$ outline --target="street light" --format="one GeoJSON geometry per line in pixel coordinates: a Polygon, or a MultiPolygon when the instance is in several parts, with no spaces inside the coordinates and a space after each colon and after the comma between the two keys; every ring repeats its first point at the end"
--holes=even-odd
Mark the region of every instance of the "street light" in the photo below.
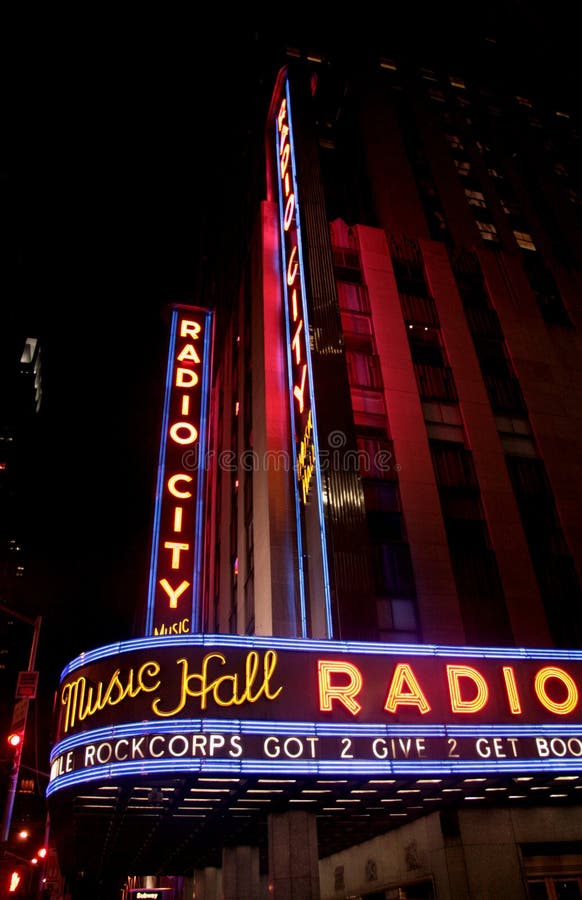
{"type": "MultiPolygon", "coordinates": [[[[14,737],[16,743],[12,743],[14,752],[0,834],[0,851],[7,846],[15,797],[17,789],[22,749],[25,732],[30,694],[20,695],[17,688],[10,738],[14,737]]],[[[0,609],[32,626],[34,630],[30,652],[27,675],[32,675],[34,671],[42,617],[38,616],[33,620],[1,604],[0,609]]]]}

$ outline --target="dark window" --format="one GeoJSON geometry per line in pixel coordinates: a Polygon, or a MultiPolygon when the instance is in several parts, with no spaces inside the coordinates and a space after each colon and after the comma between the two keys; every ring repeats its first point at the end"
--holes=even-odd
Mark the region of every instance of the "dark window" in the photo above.
{"type": "Polygon", "coordinates": [[[412,358],[414,362],[434,366],[442,366],[446,363],[441,342],[439,332],[436,328],[409,326],[407,329],[412,358]]]}
{"type": "Polygon", "coordinates": [[[375,543],[371,545],[374,578],[377,593],[393,595],[413,595],[415,591],[414,577],[408,544],[396,542],[392,543],[385,543],[375,543]]]}

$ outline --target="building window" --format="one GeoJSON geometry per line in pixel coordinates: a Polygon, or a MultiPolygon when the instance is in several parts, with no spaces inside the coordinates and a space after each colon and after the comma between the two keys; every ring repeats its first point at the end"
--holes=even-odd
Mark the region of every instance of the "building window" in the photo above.
{"type": "Polygon", "coordinates": [[[464,430],[459,409],[456,404],[432,402],[423,402],[422,404],[427,432],[429,439],[458,442],[463,444],[465,439],[464,430]]]}
{"type": "Polygon", "coordinates": [[[435,103],[445,103],[445,96],[442,91],[441,91],[436,88],[430,88],[428,95],[430,99],[435,101],[435,103]]]}
{"type": "Polygon", "coordinates": [[[446,134],[445,136],[449,144],[452,149],[461,150],[461,152],[464,148],[460,138],[456,135],[452,134],[446,134]]]}
{"type": "Polygon", "coordinates": [[[430,447],[437,484],[442,488],[462,488],[479,489],[471,452],[455,443],[436,441],[430,441],[430,447]]]}
{"type": "Polygon", "coordinates": [[[487,206],[483,193],[479,191],[465,189],[465,195],[467,198],[469,205],[477,207],[486,208],[487,206]]]}
{"type": "Polygon", "coordinates": [[[435,366],[444,366],[445,360],[440,338],[439,329],[426,326],[418,327],[409,324],[407,331],[413,362],[423,364],[435,366]]]}
{"type": "MultiPolygon", "coordinates": [[[[396,478],[395,462],[392,442],[386,439],[367,437],[363,435],[357,435],[357,442],[358,451],[357,456],[358,472],[367,479],[388,480],[396,478]]],[[[367,483],[365,490],[372,490],[367,483]]]]}
{"type": "Polygon", "coordinates": [[[459,76],[449,75],[449,82],[452,87],[459,89],[466,90],[467,86],[465,80],[459,76]]]}
{"type": "Polygon", "coordinates": [[[339,307],[346,310],[365,313],[369,313],[370,309],[367,288],[363,285],[342,281],[338,281],[336,285],[339,307]]]}
{"type": "Polygon", "coordinates": [[[529,457],[533,458],[537,457],[537,452],[528,419],[526,417],[506,416],[497,415],[495,419],[502,446],[506,453],[523,457],[529,457]]]}
{"type": "Polygon", "coordinates": [[[532,236],[528,233],[519,231],[513,231],[516,241],[521,248],[526,250],[535,251],[536,249],[532,236]]]}
{"type": "Polygon", "coordinates": [[[378,624],[380,639],[395,640],[394,632],[401,632],[400,640],[417,640],[417,631],[418,625],[415,600],[411,598],[377,598],[376,603],[378,624]]]}
{"type": "Polygon", "coordinates": [[[354,419],[354,423],[358,427],[385,429],[386,421],[386,414],[383,396],[380,392],[376,391],[372,392],[361,388],[354,387],[351,391],[351,396],[354,419]]]}
{"type": "Polygon", "coordinates": [[[400,294],[400,300],[405,321],[409,324],[416,325],[438,327],[439,323],[438,316],[434,299],[428,296],[405,294],[400,294]]]}
{"type": "Polygon", "coordinates": [[[484,222],[476,219],[477,228],[478,226],[482,238],[486,241],[497,243],[499,243],[499,239],[497,231],[493,224],[484,222]]]}
{"type": "Polygon", "coordinates": [[[362,277],[359,252],[351,248],[343,248],[333,247],[333,263],[337,280],[352,283],[362,283],[362,277]]]}
{"type": "Polygon", "coordinates": [[[350,349],[345,351],[348,374],[348,379],[351,386],[365,387],[378,389],[382,387],[382,381],[381,377],[378,357],[365,352],[357,351],[350,349]]]}
{"type": "Polygon", "coordinates": [[[459,175],[465,177],[469,175],[471,170],[471,164],[468,160],[463,160],[455,159],[454,164],[456,168],[459,175]]]}
{"type": "Polygon", "coordinates": [[[451,369],[448,367],[440,365],[430,365],[414,362],[414,368],[420,396],[424,400],[441,400],[454,402],[458,400],[456,389],[451,369]]]}
{"type": "Polygon", "coordinates": [[[391,71],[397,71],[397,66],[393,59],[382,57],[380,59],[380,68],[391,71]]]}
{"type": "Polygon", "coordinates": [[[371,544],[374,577],[377,593],[382,594],[412,596],[415,590],[412,564],[408,544],[400,542],[379,542],[371,544]]]}

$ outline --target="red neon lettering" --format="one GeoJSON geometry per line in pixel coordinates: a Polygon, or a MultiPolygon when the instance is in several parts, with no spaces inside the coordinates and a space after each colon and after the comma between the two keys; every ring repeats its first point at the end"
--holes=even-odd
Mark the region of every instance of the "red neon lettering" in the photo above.
{"type": "Polygon", "coordinates": [[[187,343],[183,348],[177,357],[177,361],[183,362],[188,360],[196,363],[200,363],[200,359],[193,344],[187,343]]]}
{"type": "Polygon", "coordinates": [[[409,664],[397,664],[395,668],[391,683],[388,692],[384,708],[387,712],[396,713],[398,706],[416,706],[421,714],[427,714],[431,708],[409,664]]]}
{"type": "Polygon", "coordinates": [[[189,491],[181,491],[176,488],[177,483],[183,481],[189,483],[193,480],[192,476],[183,473],[179,473],[172,476],[168,479],[167,486],[170,493],[174,496],[181,499],[186,499],[192,497],[192,493],[189,491]]]}
{"type": "Polygon", "coordinates": [[[180,543],[168,541],[164,543],[164,549],[170,549],[172,552],[171,569],[178,569],[180,565],[180,552],[189,550],[190,545],[186,543],[180,543]]]}
{"type": "Polygon", "coordinates": [[[355,698],[362,688],[363,680],[360,670],[353,664],[341,661],[332,661],[318,660],[318,678],[320,711],[332,711],[332,701],[336,700],[343,704],[352,715],[356,715],[362,708],[355,698]],[[332,685],[331,680],[333,675],[347,676],[347,683],[332,685]]]}
{"type": "Polygon", "coordinates": [[[558,715],[567,715],[577,707],[579,696],[577,687],[570,675],[561,668],[548,666],[539,670],[535,678],[534,687],[537,697],[545,708],[558,715]],[[566,700],[560,702],[556,701],[549,697],[546,691],[546,683],[551,677],[561,681],[566,688],[567,692],[566,700]]]}
{"type": "Polygon", "coordinates": [[[447,665],[447,674],[451,704],[451,708],[453,712],[474,714],[483,709],[487,703],[489,694],[487,684],[483,676],[475,669],[471,667],[459,665],[460,666],[447,665]],[[477,690],[476,696],[472,699],[468,700],[462,698],[460,686],[460,678],[465,678],[472,681],[477,690]]]}
{"type": "Polygon", "coordinates": [[[195,386],[198,382],[198,377],[197,373],[189,369],[178,367],[176,370],[176,379],[175,383],[176,387],[181,387],[185,388],[195,386]]]}
{"type": "Polygon", "coordinates": [[[178,422],[171,426],[169,434],[176,443],[183,445],[193,443],[197,440],[198,434],[197,430],[191,423],[185,422],[178,422]],[[180,434],[184,429],[186,432],[186,436],[180,434]]]}
{"type": "Polygon", "coordinates": [[[284,230],[288,231],[289,228],[293,221],[293,215],[295,207],[295,197],[294,193],[291,193],[287,201],[284,214],[284,230]]]}
{"type": "Polygon", "coordinates": [[[295,352],[295,360],[297,365],[299,365],[301,358],[301,346],[299,336],[303,327],[303,320],[300,320],[296,332],[294,336],[291,344],[292,348],[295,352]]]}
{"type": "Polygon", "coordinates": [[[287,282],[288,286],[293,286],[297,273],[298,269],[298,263],[296,259],[297,251],[297,246],[295,245],[292,250],[289,259],[287,273],[287,282]]]}
{"type": "Polygon", "coordinates": [[[189,320],[182,320],[180,326],[180,337],[192,337],[194,340],[199,339],[201,329],[201,325],[197,322],[189,320]]]}
{"type": "Polygon", "coordinates": [[[518,715],[522,713],[521,705],[514,670],[512,666],[503,666],[503,674],[509,702],[509,707],[512,714],[518,715]]]}
{"type": "Polygon", "coordinates": [[[169,604],[170,608],[177,608],[177,602],[179,598],[190,585],[188,581],[184,580],[176,589],[172,588],[168,581],[165,579],[161,579],[159,583],[169,597],[170,602],[169,604]]]}
{"type": "Polygon", "coordinates": [[[299,406],[299,412],[302,413],[304,409],[304,391],[305,385],[307,364],[303,364],[303,369],[301,382],[301,386],[294,386],[293,395],[298,400],[299,406]]]}

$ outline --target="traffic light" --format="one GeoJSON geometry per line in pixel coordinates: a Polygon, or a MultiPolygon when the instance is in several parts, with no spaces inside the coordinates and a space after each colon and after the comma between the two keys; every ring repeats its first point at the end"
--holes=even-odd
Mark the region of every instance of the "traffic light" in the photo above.
{"type": "Polygon", "coordinates": [[[21,747],[23,739],[23,733],[20,731],[12,731],[7,738],[7,742],[9,746],[13,752],[17,752],[21,747]]]}
{"type": "Polygon", "coordinates": [[[24,733],[18,730],[14,730],[9,733],[6,739],[6,744],[7,750],[3,755],[6,762],[13,772],[17,772],[20,764],[20,758],[22,751],[24,733]]]}
{"type": "Polygon", "coordinates": [[[40,859],[42,859],[46,858],[48,852],[46,847],[42,846],[37,852],[36,856],[40,859]]]}

